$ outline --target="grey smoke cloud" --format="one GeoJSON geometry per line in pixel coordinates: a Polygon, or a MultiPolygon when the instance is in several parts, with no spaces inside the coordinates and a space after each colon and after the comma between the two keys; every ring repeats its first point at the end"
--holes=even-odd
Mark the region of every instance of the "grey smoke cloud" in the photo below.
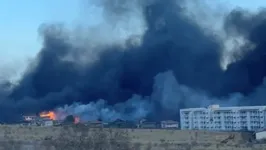
{"type": "MultiPolygon", "coordinates": [[[[239,55],[231,57],[235,60],[227,64],[227,68],[222,68],[221,63],[224,56],[225,47],[223,41],[224,36],[218,37],[215,29],[207,33],[203,29],[203,25],[198,23],[187,16],[183,1],[167,0],[155,0],[153,1],[107,1],[98,1],[97,5],[103,9],[103,22],[92,28],[80,28],[80,32],[70,30],[61,25],[46,25],[39,29],[43,39],[43,47],[22,78],[11,90],[7,90],[8,83],[1,89],[0,119],[6,121],[15,121],[20,113],[36,113],[41,111],[54,109],[58,111],[78,115],[85,120],[103,119],[108,121],[117,119],[136,120],[146,117],[153,120],[172,119],[178,119],[179,108],[205,106],[210,104],[233,105],[255,105],[264,104],[262,92],[264,88],[265,67],[264,46],[263,41],[265,24],[263,19],[256,19],[262,17],[263,11],[257,14],[236,10],[224,16],[223,32],[228,38],[240,35],[248,41],[236,46],[239,55]],[[242,15],[250,16],[248,20],[243,20],[242,15]],[[141,41],[134,45],[136,36],[141,41]],[[114,29],[121,29],[123,34],[114,29]],[[253,19],[258,20],[253,25],[253,19]]],[[[205,4],[203,8],[209,6],[205,4]]]]}
{"type": "Polygon", "coordinates": [[[113,106],[108,105],[106,101],[101,99],[95,102],[91,102],[88,104],[83,104],[75,103],[71,105],[66,105],[62,107],[56,109],[56,113],[62,118],[58,118],[62,120],[65,116],[70,114],[75,115],[80,117],[81,121],[94,121],[100,119],[101,119],[105,121],[114,121],[118,119],[122,119],[131,121],[135,121],[145,117],[150,113],[152,112],[152,104],[150,103],[148,98],[146,99],[138,95],[133,95],[130,99],[125,102],[121,103],[118,103],[113,106]],[[60,116],[61,113],[63,115],[60,116]]]}

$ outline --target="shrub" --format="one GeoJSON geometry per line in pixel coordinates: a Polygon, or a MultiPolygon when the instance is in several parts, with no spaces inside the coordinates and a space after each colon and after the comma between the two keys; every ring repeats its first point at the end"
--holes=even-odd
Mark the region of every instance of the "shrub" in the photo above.
{"type": "Polygon", "coordinates": [[[76,126],[77,125],[73,126],[68,126],[61,129],[59,136],[58,136],[54,139],[47,138],[44,142],[43,144],[46,145],[52,146],[57,150],[111,150],[129,150],[133,148],[133,146],[131,143],[131,139],[130,139],[127,131],[125,130],[114,129],[94,128],[89,128],[85,126],[80,125],[76,126]]]}

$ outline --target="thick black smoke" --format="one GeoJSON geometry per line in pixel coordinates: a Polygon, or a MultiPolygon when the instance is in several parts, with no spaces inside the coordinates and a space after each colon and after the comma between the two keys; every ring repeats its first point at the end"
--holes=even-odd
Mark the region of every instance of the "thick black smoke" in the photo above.
{"type": "MultiPolygon", "coordinates": [[[[224,27],[228,36],[242,35],[251,42],[243,46],[240,50],[236,52],[235,61],[227,66],[227,70],[222,69],[221,64],[223,52],[221,39],[213,34],[205,34],[201,27],[183,15],[185,10],[174,0],[156,0],[148,3],[138,3],[139,10],[143,11],[147,27],[140,46],[135,46],[130,39],[126,42],[126,48],[118,45],[95,47],[100,51],[97,59],[86,65],[78,63],[84,55],[89,59],[93,59],[86,52],[90,47],[76,47],[66,31],[59,26],[53,25],[44,26],[40,32],[44,39],[43,46],[36,59],[29,67],[19,84],[14,87],[10,93],[1,92],[0,120],[7,121],[14,120],[20,113],[33,113],[65,106],[65,109],[73,110],[78,108],[84,114],[89,107],[98,117],[105,118],[104,114],[108,113],[111,117],[126,118],[133,114],[135,119],[146,116],[156,120],[178,117],[178,109],[183,107],[198,106],[214,103],[230,104],[235,97],[238,101],[234,104],[266,104],[262,101],[257,101],[256,94],[256,89],[263,84],[263,80],[266,74],[266,61],[265,54],[266,44],[264,40],[266,35],[266,23],[264,10],[257,14],[252,14],[243,10],[235,10],[226,17],[224,27]],[[84,106],[77,104],[71,105],[76,102],[89,105],[84,106]],[[247,95],[253,95],[250,100],[247,95]],[[90,102],[103,99],[95,103],[90,102]],[[250,43],[256,46],[251,47],[250,43]]],[[[118,15],[127,12],[128,7],[119,8],[119,2],[116,6],[109,2],[106,9],[118,15]]],[[[11,85],[5,84],[2,91],[11,85]]]]}

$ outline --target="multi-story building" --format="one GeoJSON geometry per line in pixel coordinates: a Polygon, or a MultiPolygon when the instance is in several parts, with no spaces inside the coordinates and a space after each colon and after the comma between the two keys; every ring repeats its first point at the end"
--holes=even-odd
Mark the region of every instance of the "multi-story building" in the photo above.
{"type": "Polygon", "coordinates": [[[212,105],[207,108],[196,108],[180,109],[180,123],[181,129],[186,129],[209,130],[216,130],[233,131],[244,130],[251,131],[255,131],[262,130],[266,128],[266,106],[252,106],[230,107],[221,107],[218,105],[212,105]]]}

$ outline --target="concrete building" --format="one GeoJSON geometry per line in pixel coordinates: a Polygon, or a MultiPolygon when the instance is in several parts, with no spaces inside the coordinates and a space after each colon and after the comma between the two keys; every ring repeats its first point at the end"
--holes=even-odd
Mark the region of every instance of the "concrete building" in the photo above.
{"type": "Polygon", "coordinates": [[[231,107],[221,107],[218,105],[212,105],[207,108],[196,108],[180,109],[180,123],[181,129],[188,129],[209,130],[213,130],[234,131],[244,130],[249,131],[257,131],[262,130],[266,128],[266,106],[253,106],[231,107]]]}

